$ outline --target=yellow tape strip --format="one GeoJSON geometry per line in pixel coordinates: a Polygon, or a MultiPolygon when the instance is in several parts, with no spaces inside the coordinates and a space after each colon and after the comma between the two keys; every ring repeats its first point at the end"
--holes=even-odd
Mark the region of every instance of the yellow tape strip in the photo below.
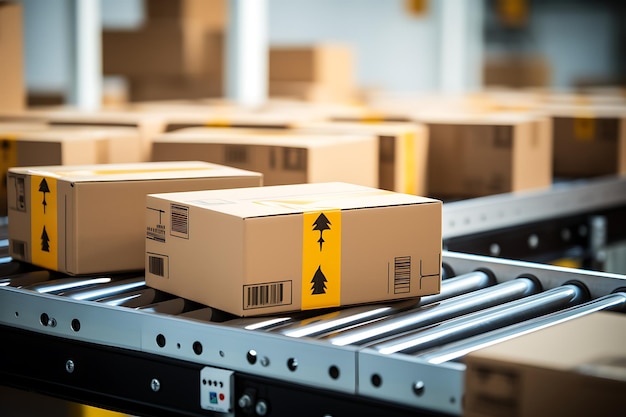
{"type": "Polygon", "coordinates": [[[31,199],[31,255],[32,263],[49,269],[58,270],[58,249],[57,202],[57,179],[50,177],[32,175],[30,193],[31,199]]]}
{"type": "Polygon", "coordinates": [[[302,270],[302,289],[301,304],[303,310],[340,306],[341,297],[341,209],[319,211],[303,213],[303,247],[302,270]]]}
{"type": "Polygon", "coordinates": [[[0,174],[2,177],[0,188],[0,193],[5,196],[7,195],[7,189],[6,176],[9,168],[17,166],[17,137],[13,135],[4,135],[0,137],[0,174]]]}
{"type": "Polygon", "coordinates": [[[409,194],[416,195],[418,191],[417,188],[417,170],[415,154],[416,150],[416,137],[415,132],[407,132],[402,137],[403,159],[403,192],[409,194]]]}

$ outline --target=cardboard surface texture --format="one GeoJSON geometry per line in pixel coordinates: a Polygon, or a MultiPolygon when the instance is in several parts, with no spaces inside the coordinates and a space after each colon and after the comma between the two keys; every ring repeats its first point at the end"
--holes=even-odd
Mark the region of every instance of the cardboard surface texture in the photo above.
{"type": "Polygon", "coordinates": [[[308,134],[295,133],[288,130],[274,130],[249,132],[224,129],[198,128],[190,128],[162,135],[154,139],[152,161],[167,161],[197,159],[263,173],[265,185],[278,185],[336,181],[341,181],[374,187],[378,187],[378,146],[377,139],[374,135],[308,134]]]}
{"type": "Polygon", "coordinates": [[[409,298],[438,293],[440,289],[441,241],[441,201],[345,183],[319,183],[185,193],[156,194],[147,196],[146,221],[146,281],[148,285],[240,316],[251,316],[409,298]]]}
{"type": "Polygon", "coordinates": [[[465,407],[463,415],[469,417],[498,417],[511,416],[526,417],[566,415],[571,416],[610,416],[623,414],[623,395],[626,389],[626,355],[623,350],[626,343],[626,315],[614,312],[598,312],[582,317],[487,347],[467,355],[464,360],[467,366],[465,374],[465,407]]]}
{"type": "Polygon", "coordinates": [[[0,1],[0,64],[0,111],[19,111],[24,109],[26,104],[26,90],[24,78],[23,36],[22,27],[22,4],[15,2],[4,2],[0,1]]]}
{"type": "Polygon", "coordinates": [[[263,177],[257,173],[201,162],[175,162],[171,163],[112,164],[11,168],[8,177],[8,208],[10,253],[13,258],[46,268],[74,275],[140,270],[144,267],[144,237],[145,197],[150,193],[261,186],[263,177]]]}

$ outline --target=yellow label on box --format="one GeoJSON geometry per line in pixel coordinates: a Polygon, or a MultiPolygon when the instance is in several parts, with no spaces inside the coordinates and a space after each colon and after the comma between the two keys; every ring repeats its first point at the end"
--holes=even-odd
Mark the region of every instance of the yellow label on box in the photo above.
{"type": "Polygon", "coordinates": [[[230,120],[226,119],[210,119],[205,122],[205,127],[231,127],[231,123],[230,120]]]}
{"type": "Polygon", "coordinates": [[[303,214],[302,294],[301,303],[303,310],[340,306],[341,272],[341,210],[336,209],[323,211],[307,212],[303,214]]]}
{"type": "Polygon", "coordinates": [[[574,136],[577,140],[584,141],[590,141],[594,139],[595,133],[595,119],[591,116],[583,116],[579,117],[574,117],[574,136]]]}
{"type": "Polygon", "coordinates": [[[31,178],[31,187],[30,191],[31,199],[31,259],[32,263],[46,268],[54,270],[58,269],[58,251],[57,198],[57,181],[55,178],[33,175],[31,178]]]}
{"type": "Polygon", "coordinates": [[[6,196],[7,192],[6,175],[9,168],[17,166],[17,147],[16,136],[12,135],[0,136],[0,173],[3,179],[2,183],[0,186],[0,192],[6,196]]]}
{"type": "Polygon", "coordinates": [[[417,181],[416,174],[417,170],[415,157],[416,145],[416,136],[414,132],[407,132],[402,136],[403,158],[403,193],[417,195],[417,181]]]}

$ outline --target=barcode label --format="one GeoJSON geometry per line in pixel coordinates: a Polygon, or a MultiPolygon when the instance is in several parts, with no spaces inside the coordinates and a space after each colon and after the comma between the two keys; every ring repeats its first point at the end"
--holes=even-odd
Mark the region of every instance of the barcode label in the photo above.
{"type": "Polygon", "coordinates": [[[263,284],[244,286],[244,309],[252,309],[275,306],[286,305],[291,305],[291,281],[282,281],[280,282],[276,282],[263,284]]]}
{"type": "Polygon", "coordinates": [[[394,294],[401,294],[410,293],[411,264],[411,256],[403,256],[394,258],[394,294]]]}
{"type": "Polygon", "coordinates": [[[161,277],[168,278],[168,261],[167,263],[168,258],[167,256],[152,254],[148,254],[148,272],[153,275],[161,277]]]}
{"type": "Polygon", "coordinates": [[[11,240],[12,254],[14,258],[18,259],[25,259],[26,251],[26,242],[22,241],[15,240],[11,240]]]}
{"type": "Polygon", "coordinates": [[[176,204],[171,204],[171,229],[170,234],[173,236],[182,238],[189,239],[189,209],[188,207],[176,204]]]}

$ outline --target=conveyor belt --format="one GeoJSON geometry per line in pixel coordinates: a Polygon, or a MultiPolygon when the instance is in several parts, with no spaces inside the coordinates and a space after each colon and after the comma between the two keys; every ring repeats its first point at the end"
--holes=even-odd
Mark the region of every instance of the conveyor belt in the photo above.
{"type": "MultiPolygon", "coordinates": [[[[5,259],[0,264],[0,341],[0,355],[10,359],[0,369],[0,383],[139,415],[239,415],[246,416],[461,415],[462,409],[464,367],[463,356],[478,348],[602,310],[626,313],[626,276],[448,251],[444,251],[441,293],[415,300],[255,318],[241,318],[146,287],[141,272],[119,276],[67,277],[5,259]]],[[[583,187],[583,191],[557,193],[544,217],[537,209],[539,201],[533,193],[513,198],[527,212],[509,208],[502,197],[491,199],[492,203],[472,208],[470,202],[451,207],[444,219],[444,243],[464,238],[462,230],[481,236],[490,231],[489,223],[520,227],[526,222],[543,222],[556,214],[562,201],[575,202],[561,211],[566,215],[587,215],[585,210],[616,210],[624,205],[623,181],[600,181],[600,189],[607,200],[605,205],[582,198],[597,194],[598,187],[583,187]],[[521,218],[519,224],[506,216],[521,218]],[[576,201],[586,206],[576,210],[576,201]]]]}
{"type": "Polygon", "coordinates": [[[215,412],[201,409],[200,397],[209,389],[201,381],[201,373],[227,372],[234,380],[232,411],[238,415],[259,415],[267,405],[266,415],[281,415],[286,404],[298,403],[300,415],[351,415],[361,407],[364,414],[377,410],[389,415],[441,413],[460,416],[464,366],[459,359],[474,348],[603,309],[625,311],[626,302],[626,280],[623,276],[445,252],[443,262],[453,275],[443,281],[441,294],[414,301],[347,308],[338,311],[304,312],[282,316],[246,319],[234,318],[221,312],[144,287],[142,276],[72,278],[51,276],[45,271],[29,271],[4,280],[0,292],[0,320],[2,332],[17,343],[2,343],[0,353],[17,359],[0,372],[2,382],[140,414],[154,415],[174,411],[190,415],[211,415],[215,412]],[[136,365],[143,376],[135,381],[129,375],[136,365]],[[113,377],[127,380],[122,394],[113,377]],[[146,297],[144,305],[121,302],[146,297]],[[94,387],[93,378],[110,381],[94,387]],[[177,384],[178,389],[167,391],[168,382],[177,384]],[[45,278],[43,282],[31,283],[33,277],[45,278]],[[177,391],[186,386],[184,395],[177,391]]]}

